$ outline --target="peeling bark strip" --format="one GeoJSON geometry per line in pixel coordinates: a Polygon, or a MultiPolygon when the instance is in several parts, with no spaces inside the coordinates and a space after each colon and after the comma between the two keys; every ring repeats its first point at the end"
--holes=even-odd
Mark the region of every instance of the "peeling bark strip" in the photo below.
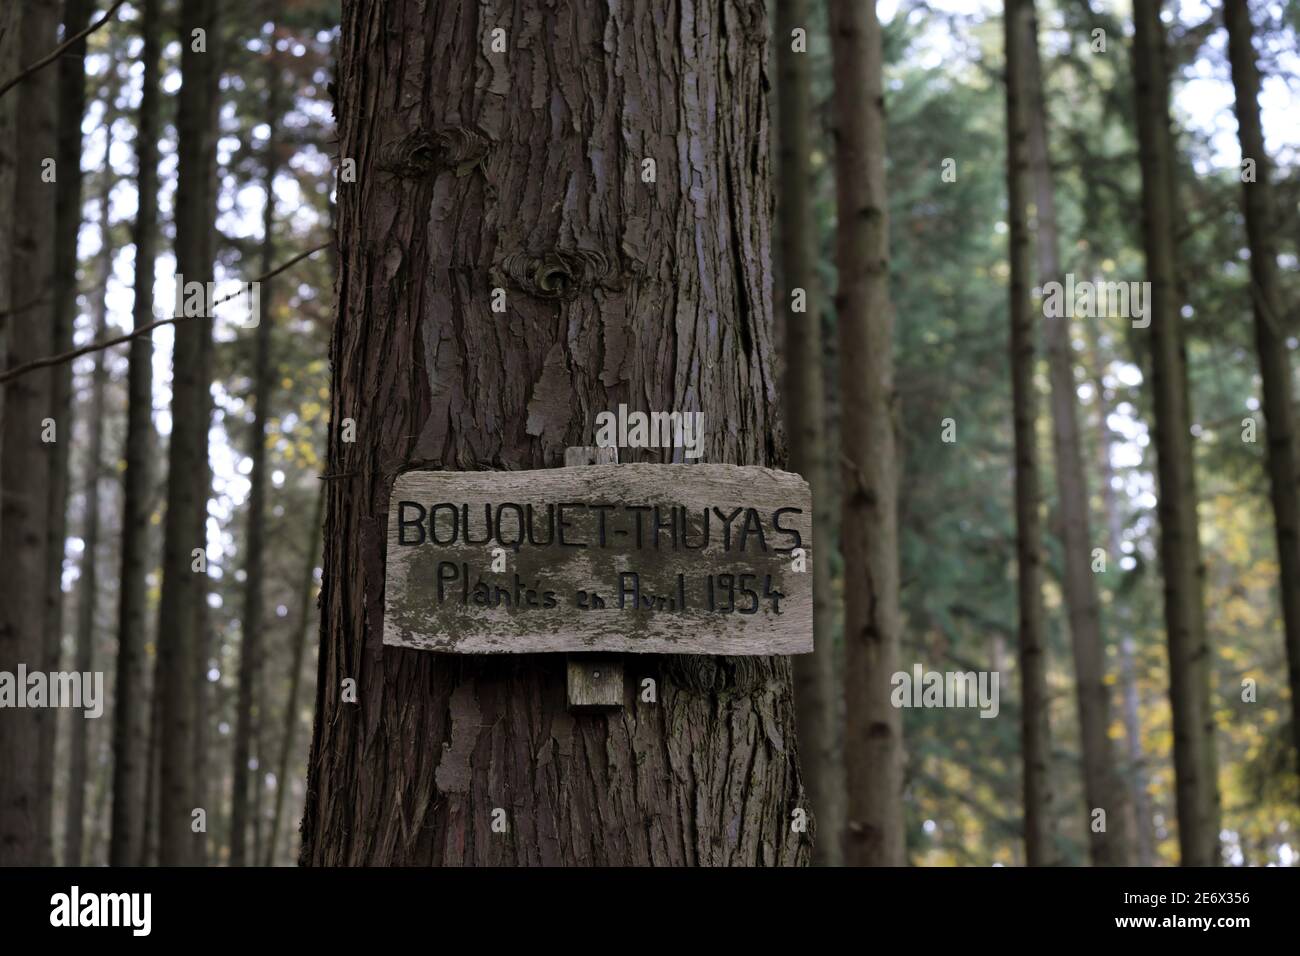
{"type": "Polygon", "coordinates": [[[583,651],[719,654],[792,654],[812,651],[811,492],[800,476],[765,468],[727,465],[603,465],[580,470],[457,473],[413,471],[400,476],[394,486],[388,521],[384,643],[452,653],[505,653],[583,651]]]}
{"type": "Polygon", "coordinates": [[[637,655],[626,659],[630,705],[612,714],[570,714],[566,708],[566,667],[563,655],[447,656],[382,645],[389,498],[396,475],[415,465],[453,471],[544,469],[562,464],[566,447],[589,444],[595,413],[619,406],[705,412],[707,461],[776,467],[785,461],[772,374],[769,157],[762,4],[507,3],[502,0],[348,0],[343,5],[337,84],[340,157],[356,160],[356,183],[340,183],[338,315],[331,346],[333,376],[329,473],[349,477],[329,482],[316,719],[303,829],[304,863],[392,865],[530,864],[799,865],[809,861],[812,834],[791,832],[792,811],[804,807],[796,753],[789,658],[637,655]],[[383,147],[419,130],[473,129],[491,145],[465,174],[409,150],[416,177],[380,170],[383,147]],[[512,254],[542,259],[554,251],[563,269],[516,269],[507,283],[493,275],[512,254]],[[657,183],[641,182],[642,159],[656,159],[657,183]],[[506,287],[507,313],[491,312],[495,286],[506,287]],[[504,29],[506,53],[491,52],[493,29],[504,29]],[[344,702],[344,679],[356,680],[356,703],[344,702]],[[353,419],[356,442],[343,442],[343,419],[353,419]],[[493,832],[498,808],[508,830],[493,832]]]}

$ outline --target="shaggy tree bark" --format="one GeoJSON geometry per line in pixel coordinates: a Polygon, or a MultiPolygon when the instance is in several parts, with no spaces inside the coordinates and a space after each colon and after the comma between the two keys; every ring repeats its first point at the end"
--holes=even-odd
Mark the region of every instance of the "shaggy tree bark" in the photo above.
{"type": "Polygon", "coordinates": [[[1030,189],[1028,109],[1024,56],[1030,41],[1032,0],[1006,0],[1004,11],[1007,100],[1008,202],[1010,281],[1010,355],[1014,426],[1019,628],[1019,664],[1022,692],[1022,745],[1026,859],[1032,867],[1055,864],[1050,756],[1049,697],[1046,676],[1046,649],[1041,586],[1041,529],[1036,426],[1037,398],[1033,382],[1036,353],[1031,297],[1032,251],[1026,211],[1030,189]]]}
{"type": "MultiPolygon", "coordinates": [[[[0,550],[6,569],[0,576],[0,670],[15,673],[21,663],[30,671],[42,670],[47,660],[46,609],[48,491],[54,443],[43,441],[51,416],[51,373],[43,368],[6,384],[0,467],[0,550]]],[[[11,301],[24,309],[8,321],[22,332],[8,337],[9,368],[50,355],[53,323],[54,228],[57,184],[42,180],[56,149],[57,71],[44,69],[28,77],[8,95],[16,98],[16,159],[11,258],[4,266],[15,283],[11,301]]],[[[53,739],[44,729],[56,719],[57,708],[37,707],[6,709],[0,741],[0,865],[38,865],[50,861],[50,804],[42,799],[43,744],[53,739]]],[[[57,45],[58,4],[27,1],[20,8],[21,36],[16,55],[27,63],[57,45]]],[[[58,441],[71,440],[59,427],[58,441]]]]}
{"type": "MultiPolygon", "coordinates": [[[[8,311],[18,303],[13,297],[14,289],[11,262],[14,235],[13,222],[14,187],[16,172],[16,138],[14,133],[19,95],[15,90],[12,95],[0,97],[0,368],[8,368],[7,343],[12,320],[8,311]]],[[[0,9],[0,77],[11,77],[22,70],[20,24],[20,3],[5,3],[0,9]]],[[[0,386],[0,436],[3,432],[5,389],[0,386]]],[[[3,442],[0,440],[0,468],[3,468],[3,442]]]]}
{"type": "Polygon", "coordinates": [[[1259,109],[1260,77],[1256,66],[1249,9],[1245,0],[1226,0],[1225,11],[1242,157],[1255,161],[1254,181],[1243,181],[1243,201],[1249,245],[1254,325],[1261,372],[1263,409],[1267,425],[1267,459],[1279,560],[1280,586],[1292,706],[1292,727],[1297,749],[1296,767],[1300,772],[1300,466],[1297,457],[1291,366],[1284,324],[1285,311],[1278,273],[1270,160],[1265,149],[1259,109]]]}
{"type": "Polygon", "coordinates": [[[625,401],[639,408],[704,412],[707,461],[772,465],[784,457],[771,367],[766,29],[761,3],[731,1],[678,10],[670,30],[659,7],[580,0],[558,7],[496,3],[351,0],[344,4],[337,87],[341,158],[356,163],[356,182],[340,179],[341,281],[332,347],[333,383],[318,692],[301,859],[309,864],[802,864],[810,857],[810,835],[791,826],[803,796],[797,761],[789,661],[782,658],[628,657],[625,707],[611,714],[571,714],[565,707],[565,660],[557,656],[450,657],[381,645],[387,500],[396,473],[411,465],[460,471],[560,466],[566,446],[593,444],[594,415],[625,401]],[[493,288],[507,291],[507,314],[491,311],[493,288]],[[496,808],[504,809],[508,833],[491,829],[496,808]],[[356,680],[356,704],[343,700],[347,679],[356,680]],[[655,680],[656,701],[642,700],[646,679],[655,680]]]}
{"type": "Polygon", "coordinates": [[[846,796],[838,736],[839,684],[833,635],[833,605],[829,543],[833,537],[825,444],[820,301],[814,262],[815,227],[813,221],[810,129],[814,121],[810,90],[810,53],[794,49],[793,30],[803,29],[805,45],[809,28],[807,0],[780,0],[776,5],[776,48],[778,107],[778,232],[782,291],[777,297],[777,308],[785,310],[785,344],[784,417],[789,440],[790,468],[806,477],[820,506],[814,510],[814,540],[822,544],[813,566],[815,653],[796,657],[793,663],[797,722],[809,802],[817,817],[816,862],[823,865],[840,864],[846,796]],[[798,290],[804,295],[803,309],[795,312],[791,297],[798,290]]]}
{"type": "MultiPolygon", "coordinates": [[[[1131,862],[1132,845],[1128,833],[1128,809],[1110,738],[1110,689],[1105,680],[1105,650],[1096,582],[1091,566],[1093,542],[1077,405],[1074,351],[1071,342],[1070,320],[1064,314],[1044,317],[1044,336],[1051,388],[1050,399],[1064,566],[1064,587],[1076,679],[1085,811],[1081,821],[1088,835],[1090,858],[1094,865],[1124,865],[1131,862]],[[1098,808],[1106,814],[1100,821],[1092,817],[1098,808]]],[[[1036,214],[1035,243],[1039,284],[1063,281],[1048,140],[1046,110],[1034,4],[1029,0],[1025,63],[1028,146],[1036,214]]]]}
{"type": "Polygon", "coordinates": [[[1220,863],[1218,841],[1219,804],[1210,685],[1210,656],[1203,600],[1204,565],[1201,557],[1185,358],[1175,272],[1173,144],[1169,124],[1165,36],[1159,17],[1160,0],[1135,0],[1132,56],[1142,184],[1144,244],[1151,295],[1149,306],[1154,433],[1159,491],[1158,512],[1168,646],[1180,855],[1183,865],[1206,866],[1220,863]]]}
{"type": "Polygon", "coordinates": [[[842,544],[845,584],[844,745],[848,798],[844,856],[847,864],[897,866],[906,862],[902,803],[902,716],[891,700],[891,677],[898,671],[901,633],[897,524],[897,463],[892,343],[893,314],[888,297],[889,259],[887,203],[884,174],[884,118],[881,35],[873,4],[854,0],[834,0],[829,7],[834,86],[838,290],[836,296],[840,346],[840,392],[842,409],[842,544]]]}

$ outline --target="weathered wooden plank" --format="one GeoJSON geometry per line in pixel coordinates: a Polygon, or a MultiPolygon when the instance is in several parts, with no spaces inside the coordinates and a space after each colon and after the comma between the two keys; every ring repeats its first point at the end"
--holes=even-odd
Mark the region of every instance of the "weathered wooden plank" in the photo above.
{"type": "Polygon", "coordinates": [[[570,657],[566,662],[568,707],[572,710],[602,710],[620,707],[624,702],[624,669],[621,661],[613,658],[602,658],[586,659],[579,657],[570,657]]]}
{"type": "Polygon", "coordinates": [[[406,472],[396,480],[389,506],[384,643],[451,653],[507,653],[587,651],[737,655],[806,653],[812,650],[812,568],[811,491],[799,475],[752,466],[629,464],[514,472],[406,472]]]}
{"type": "MultiPolygon", "coordinates": [[[[566,661],[566,697],[568,708],[573,711],[593,711],[618,709],[623,705],[624,673],[622,660],[614,657],[591,658],[584,655],[569,655],[566,661]]],[[[565,449],[565,467],[573,467],[617,463],[617,447],[571,446],[565,449]]]]}

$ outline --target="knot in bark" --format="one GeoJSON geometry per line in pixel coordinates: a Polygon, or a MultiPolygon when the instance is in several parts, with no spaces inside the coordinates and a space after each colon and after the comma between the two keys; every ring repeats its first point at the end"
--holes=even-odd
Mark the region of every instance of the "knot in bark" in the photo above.
{"type": "Polygon", "coordinates": [[[380,151],[379,168],[407,178],[423,178],[444,169],[453,169],[461,177],[483,161],[490,147],[488,138],[474,130],[466,127],[452,126],[433,132],[419,128],[383,146],[380,151]]]}
{"type": "Polygon", "coordinates": [[[484,160],[490,148],[490,142],[487,137],[469,127],[454,126],[441,129],[435,137],[443,165],[448,168],[454,168],[457,176],[463,176],[484,160]]]}
{"type": "Polygon", "coordinates": [[[683,655],[673,655],[665,660],[665,671],[672,683],[692,692],[703,694],[711,694],[718,677],[718,668],[714,658],[709,656],[683,655]]]}
{"type": "Polygon", "coordinates": [[[768,677],[764,659],[743,656],[733,657],[715,657],[704,655],[672,655],[665,660],[665,671],[670,680],[679,687],[699,694],[719,694],[727,691],[742,696],[749,696],[765,685],[768,677]]]}
{"type": "Polygon", "coordinates": [[[515,285],[527,294],[544,299],[572,299],[582,289],[597,285],[608,271],[608,262],[601,253],[585,250],[552,250],[538,255],[523,253],[511,253],[502,260],[502,269],[515,285]]]}
{"type": "Polygon", "coordinates": [[[378,164],[379,168],[407,178],[419,178],[437,171],[437,142],[434,136],[424,129],[417,129],[406,134],[397,140],[385,144],[381,147],[378,164]]]}

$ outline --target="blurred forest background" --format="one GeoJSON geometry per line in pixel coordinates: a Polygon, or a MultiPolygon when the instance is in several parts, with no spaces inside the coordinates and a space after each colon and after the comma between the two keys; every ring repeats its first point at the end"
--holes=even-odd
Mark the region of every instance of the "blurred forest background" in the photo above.
{"type": "MultiPolygon", "coordinates": [[[[26,157],[56,156],[60,203],[18,192],[0,199],[0,254],[15,261],[0,291],[8,368],[103,341],[170,313],[182,258],[212,252],[220,296],[295,260],[260,287],[265,321],[249,329],[219,305],[208,344],[163,323],[131,376],[126,343],[6,381],[5,429],[31,400],[17,383],[66,390],[58,440],[67,458],[40,481],[52,502],[38,520],[57,582],[44,605],[47,663],[106,673],[109,700],[102,720],[65,710],[39,730],[41,859],[71,864],[156,862],[167,837],[156,831],[160,752],[178,732],[165,717],[163,681],[194,703],[192,786],[208,825],[201,863],[287,865],[296,862],[315,695],[321,513],[334,283],[331,204],[337,172],[330,84],[340,11],[336,2],[226,3],[132,0],[55,64],[0,95],[0,183],[26,157]],[[165,598],[168,496],[206,496],[205,569],[187,602],[165,598]],[[209,74],[182,92],[193,17],[208,17],[209,74]],[[194,659],[160,660],[157,634],[189,614],[194,659]],[[216,161],[210,178],[184,174],[185,137],[209,137],[216,161]],[[173,382],[173,352],[203,356],[211,388],[173,382]],[[138,713],[119,719],[120,654],[137,682],[138,713]],[[175,436],[206,434],[206,455],[178,450],[175,436]],[[49,297],[39,277],[65,277],[72,295],[49,297]],[[59,105],[44,114],[23,100],[40,95],[59,105]],[[47,273],[31,265],[40,247],[50,252],[47,273]],[[136,466],[127,468],[133,405],[136,466]],[[137,769],[114,783],[122,759],[137,769]]],[[[1001,672],[1001,719],[983,720],[971,709],[909,709],[902,713],[902,837],[907,862],[918,865],[1024,865],[1014,434],[1007,319],[1012,273],[1002,4],[984,0],[881,2],[890,268],[897,409],[900,668],[1001,672]]],[[[1220,3],[1177,0],[1165,4],[1177,209],[1175,261],[1193,441],[1224,863],[1295,865],[1300,800],[1270,488],[1228,36],[1220,3]],[[1254,418],[1260,438],[1243,441],[1244,420],[1254,418]]],[[[1090,569],[1099,599],[1107,741],[1126,808],[1126,863],[1178,864],[1180,857],[1148,334],[1114,316],[1074,320],[1067,332],[1093,546],[1106,550],[1105,570],[1090,569]]],[[[1039,0],[1037,32],[1061,271],[1106,282],[1150,279],[1144,252],[1139,98],[1129,54],[1134,12],[1127,0],[1039,0]]],[[[1052,851],[1062,864],[1089,863],[1090,839],[1076,661],[1071,635],[1048,360],[1044,351],[1028,373],[1042,405],[1035,424],[1044,509],[1042,591],[1052,851]]],[[[820,453],[836,448],[844,419],[836,299],[835,67],[825,6],[771,3],[773,111],[783,94],[780,52],[794,26],[806,30],[806,218],[820,335],[807,372],[825,403],[820,453]]],[[[1288,377],[1295,362],[1300,224],[1300,2],[1261,0],[1250,4],[1270,174],[1288,377]]],[[[800,708],[810,692],[831,717],[808,731],[800,714],[802,759],[837,777],[845,760],[840,696],[843,597],[856,588],[838,555],[830,562],[818,641],[832,653],[819,678],[800,676],[800,708]]],[[[102,15],[107,4],[8,2],[0,17],[0,84],[102,15]]],[[[6,436],[4,537],[9,541],[12,482],[32,481],[30,460],[6,436]]],[[[3,554],[6,602],[31,582],[14,571],[48,553],[34,546],[3,554]]],[[[819,809],[819,861],[838,862],[835,809],[819,809]]],[[[776,190],[778,232],[790,230],[787,192],[776,190]]],[[[774,248],[777,289],[788,290],[790,266],[774,248]]],[[[194,559],[187,543],[170,560],[187,568],[194,559]]]]}

